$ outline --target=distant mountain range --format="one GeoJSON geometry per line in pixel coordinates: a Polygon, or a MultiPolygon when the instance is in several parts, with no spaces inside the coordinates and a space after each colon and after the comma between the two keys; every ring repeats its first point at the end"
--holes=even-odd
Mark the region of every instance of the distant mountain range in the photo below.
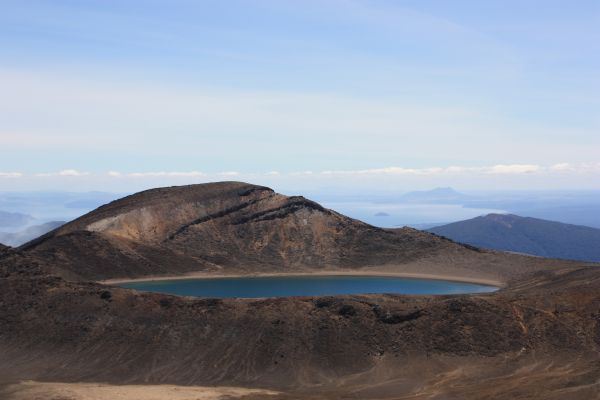
{"type": "Polygon", "coordinates": [[[508,214],[490,214],[488,215],[431,228],[428,231],[451,239],[460,242],[483,248],[524,253],[545,257],[569,259],[587,261],[600,261],[600,229],[545,220],[508,214]]]}
{"type": "Polygon", "coordinates": [[[0,232],[0,243],[12,247],[16,247],[47,233],[65,223],[65,221],[50,221],[42,224],[30,226],[22,230],[15,232],[0,232]]]}
{"type": "Polygon", "coordinates": [[[99,192],[70,192],[48,191],[13,192],[0,192],[0,231],[13,232],[35,225],[50,221],[72,220],[102,205],[122,196],[122,194],[99,192]],[[7,225],[8,218],[14,219],[16,214],[22,214],[13,225],[7,225]]]}
{"type": "Polygon", "coordinates": [[[53,221],[45,222],[36,218],[29,214],[18,212],[10,212],[0,210],[0,244],[13,247],[17,247],[50,231],[64,224],[66,221],[53,221]]]}
{"type": "Polygon", "coordinates": [[[0,228],[12,228],[24,226],[32,222],[35,219],[30,215],[26,214],[17,212],[8,212],[0,210],[0,228]]]}

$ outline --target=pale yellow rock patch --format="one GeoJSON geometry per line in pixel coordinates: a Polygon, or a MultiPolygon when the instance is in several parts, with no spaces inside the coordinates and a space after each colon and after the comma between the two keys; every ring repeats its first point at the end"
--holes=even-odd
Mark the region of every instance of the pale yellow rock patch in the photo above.
{"type": "Polygon", "coordinates": [[[236,387],[215,387],[193,386],[159,385],[113,385],[97,383],[54,383],[30,381],[25,381],[15,384],[9,385],[6,391],[10,400],[123,400],[215,400],[237,398],[248,395],[265,396],[275,395],[279,392],[267,390],[236,387]]]}

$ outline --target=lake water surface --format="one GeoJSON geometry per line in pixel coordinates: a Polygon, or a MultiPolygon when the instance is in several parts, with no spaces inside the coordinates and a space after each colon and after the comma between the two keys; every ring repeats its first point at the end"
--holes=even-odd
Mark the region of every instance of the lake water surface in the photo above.
{"type": "Polygon", "coordinates": [[[331,295],[383,293],[396,294],[447,294],[492,292],[498,289],[494,286],[439,280],[376,276],[280,276],[276,277],[244,277],[150,281],[121,283],[117,286],[145,291],[187,296],[222,298],[251,298],[274,297],[331,295]]]}

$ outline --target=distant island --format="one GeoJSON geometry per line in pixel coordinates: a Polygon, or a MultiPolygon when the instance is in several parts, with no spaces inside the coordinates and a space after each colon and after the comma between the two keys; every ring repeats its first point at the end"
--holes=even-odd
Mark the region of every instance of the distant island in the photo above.
{"type": "Polygon", "coordinates": [[[377,213],[373,215],[379,217],[387,217],[391,215],[385,212],[377,212],[377,213]]]}
{"type": "Polygon", "coordinates": [[[473,198],[473,197],[459,192],[450,187],[444,187],[425,191],[417,191],[409,192],[401,196],[397,201],[404,203],[418,203],[437,204],[435,203],[452,204],[463,203],[473,198]]]}

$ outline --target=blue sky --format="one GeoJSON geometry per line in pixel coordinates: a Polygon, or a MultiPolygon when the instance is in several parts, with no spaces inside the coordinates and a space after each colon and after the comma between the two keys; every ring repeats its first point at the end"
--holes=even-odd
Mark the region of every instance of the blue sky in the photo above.
{"type": "Polygon", "coordinates": [[[397,185],[408,189],[451,185],[475,188],[600,188],[600,2],[596,1],[204,1],[19,1],[3,1],[0,9],[0,189],[9,190],[60,188],[111,190],[226,179],[245,180],[277,186],[304,187],[335,184],[350,186],[397,185]]]}

